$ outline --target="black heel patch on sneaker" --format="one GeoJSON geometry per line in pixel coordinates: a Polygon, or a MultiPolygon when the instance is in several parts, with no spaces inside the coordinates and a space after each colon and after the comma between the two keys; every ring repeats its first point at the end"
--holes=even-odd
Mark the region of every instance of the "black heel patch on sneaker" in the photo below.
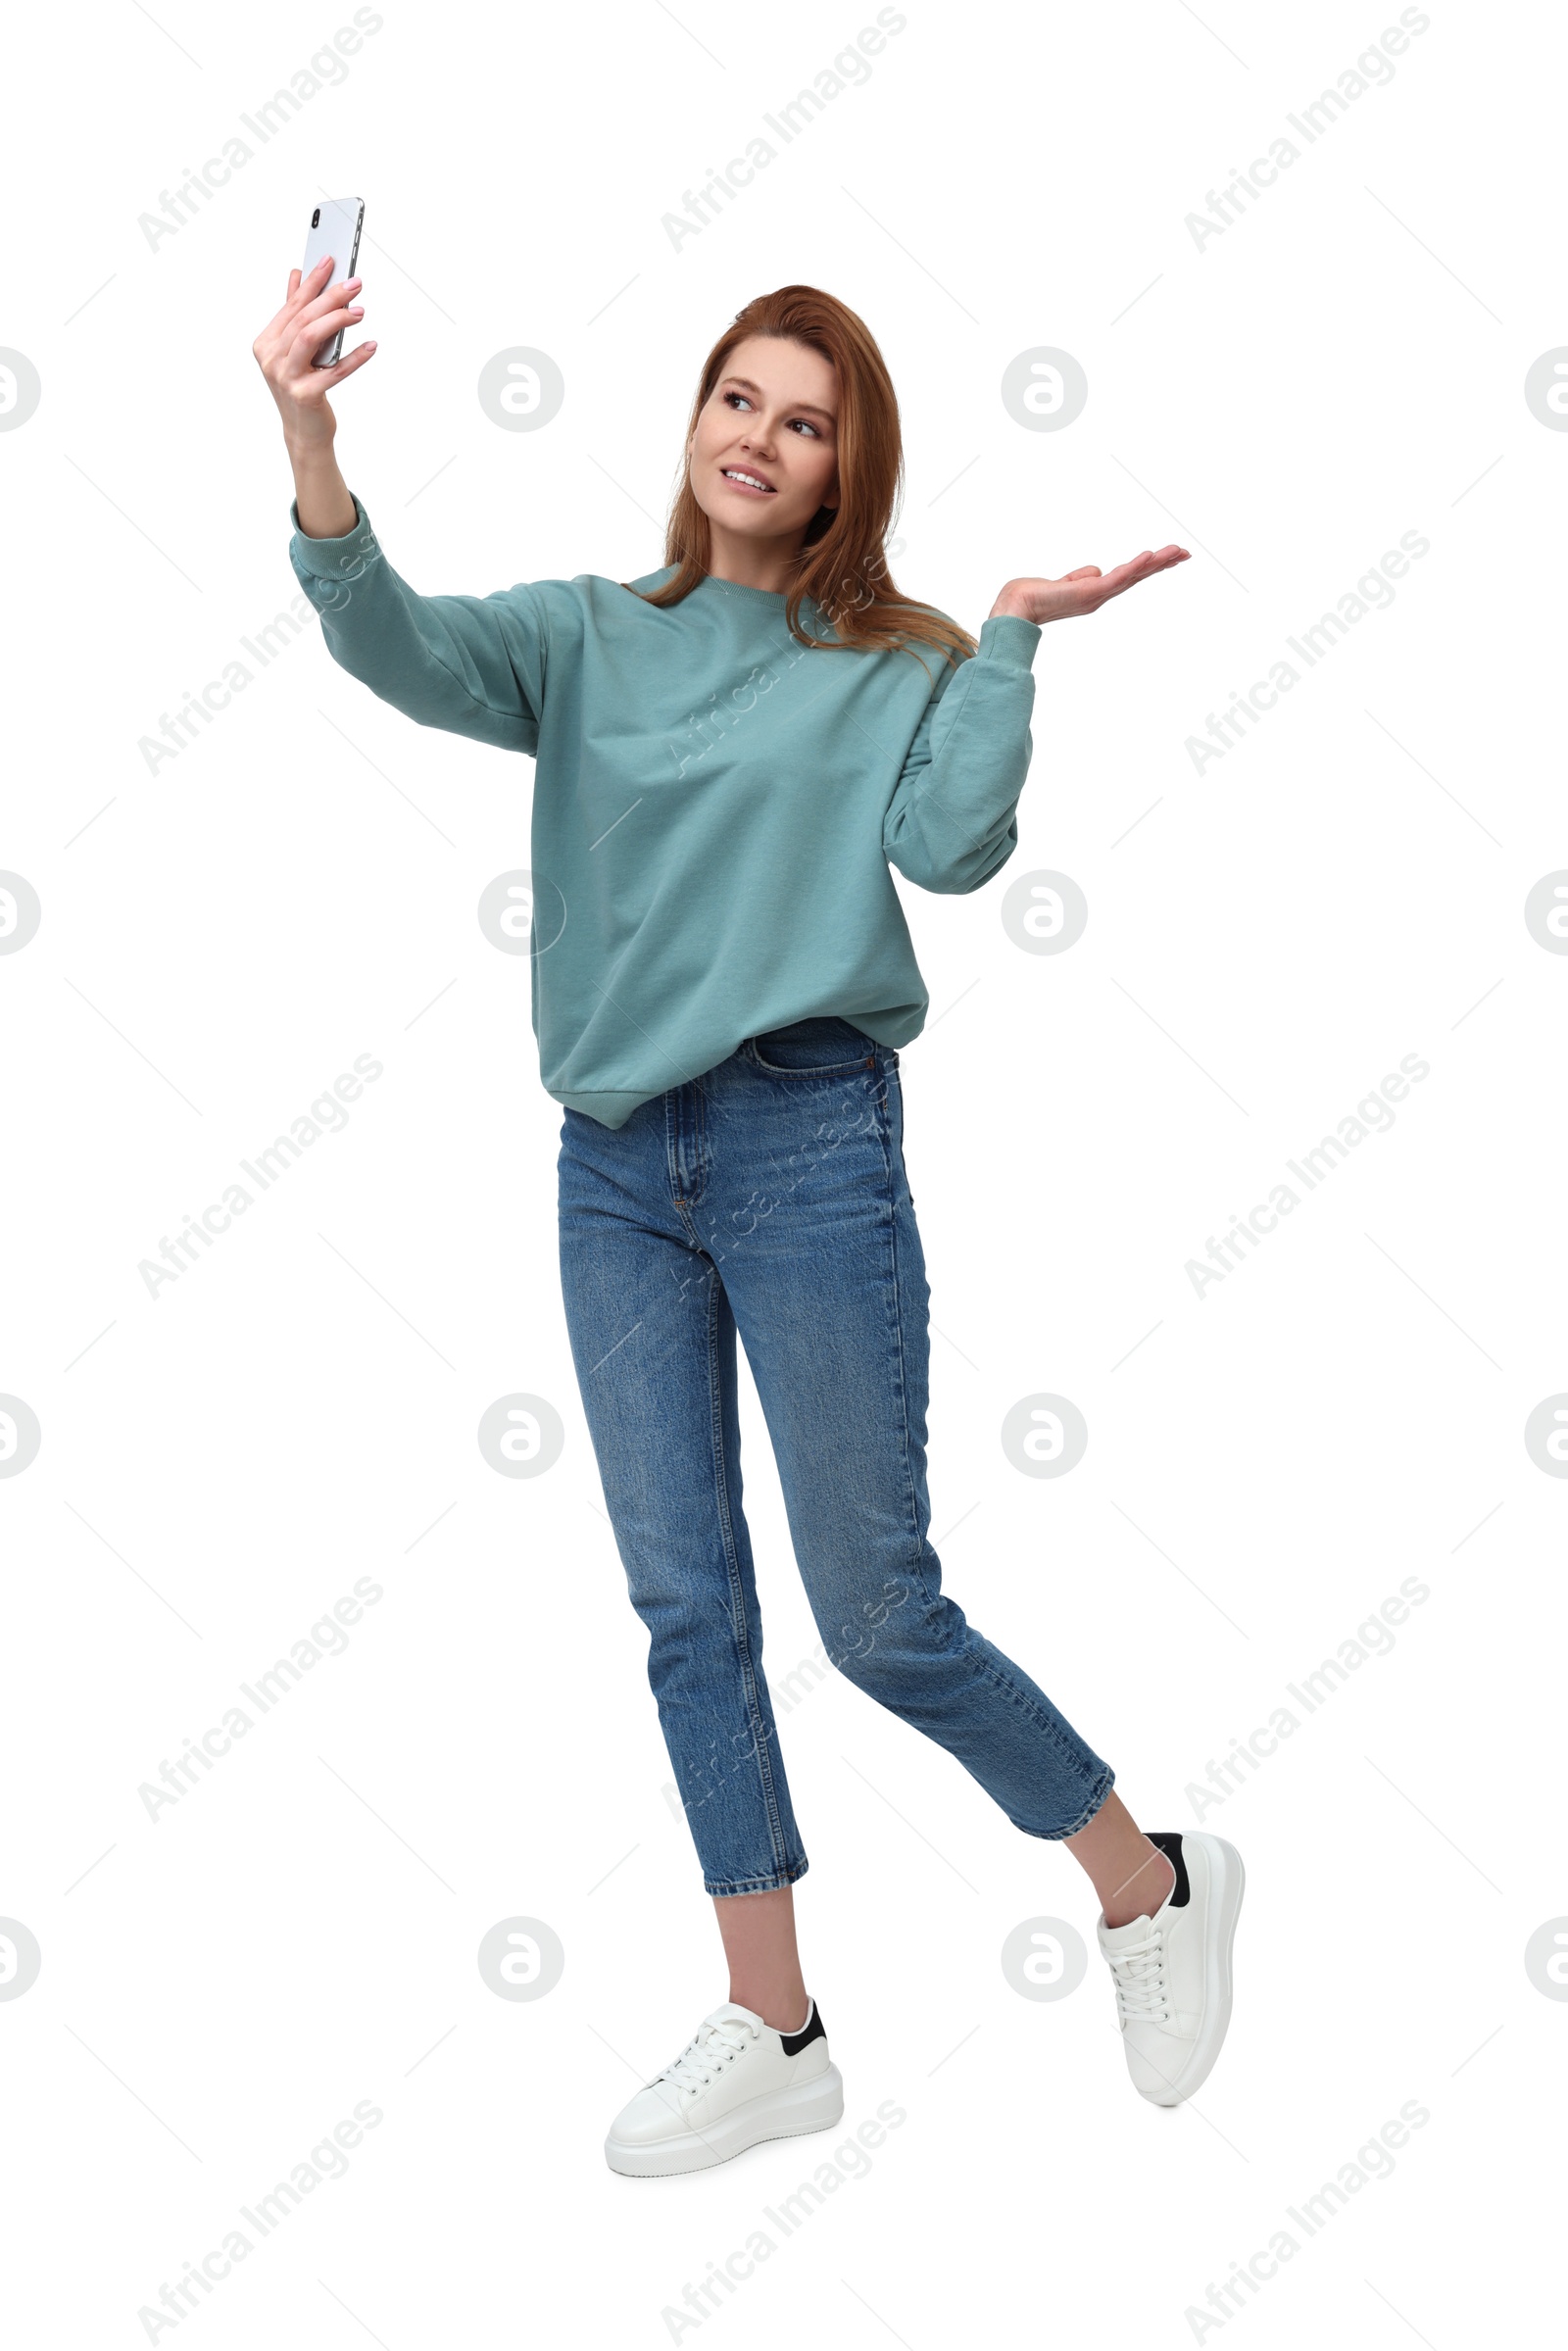
{"type": "Polygon", "coordinates": [[[1172,1907],[1184,1907],[1190,1902],[1191,1890],[1188,1873],[1183,1854],[1181,1833],[1146,1833],[1150,1841],[1160,1850],[1171,1864],[1175,1873],[1175,1884],[1169,1898],[1172,1907]]]}
{"type": "Polygon", "coordinates": [[[799,2033],[780,2034],[783,2051],[786,2055],[792,2057],[802,2051],[816,2039],[825,2037],[825,2032],[819,2013],[813,2000],[808,2021],[799,2033]]]}

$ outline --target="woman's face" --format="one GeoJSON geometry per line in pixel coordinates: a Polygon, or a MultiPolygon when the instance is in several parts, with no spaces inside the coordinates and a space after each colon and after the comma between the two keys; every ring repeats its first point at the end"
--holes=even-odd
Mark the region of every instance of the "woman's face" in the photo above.
{"type": "Polygon", "coordinates": [[[690,477],[695,497],[713,527],[715,557],[725,534],[739,542],[788,542],[788,552],[795,553],[819,507],[839,504],[837,438],[838,392],[835,370],[817,352],[792,340],[755,335],[736,346],[701,414],[689,447],[690,477]],[[766,486],[758,489],[733,477],[742,473],[766,486]]]}

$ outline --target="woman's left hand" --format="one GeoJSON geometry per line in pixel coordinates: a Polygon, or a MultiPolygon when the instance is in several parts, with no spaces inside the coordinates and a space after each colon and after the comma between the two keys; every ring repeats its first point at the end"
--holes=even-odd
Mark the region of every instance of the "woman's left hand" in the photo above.
{"type": "Polygon", "coordinates": [[[1001,591],[989,616],[1011,614],[1038,624],[1095,612],[1103,603],[1143,580],[1189,559],[1189,551],[1172,543],[1156,552],[1147,551],[1105,574],[1093,564],[1081,567],[1058,579],[1019,578],[1008,581],[1001,591]]]}

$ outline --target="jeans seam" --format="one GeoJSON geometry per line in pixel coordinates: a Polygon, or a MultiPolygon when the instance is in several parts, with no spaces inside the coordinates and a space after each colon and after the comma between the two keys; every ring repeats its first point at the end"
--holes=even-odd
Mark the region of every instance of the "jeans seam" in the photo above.
{"type": "Polygon", "coordinates": [[[1006,1675],[996,1668],[988,1658],[980,1657],[975,1660],[978,1667],[1006,1696],[1016,1709],[1050,1739],[1067,1763],[1076,1763],[1077,1757],[1073,1748],[1049,1717],[1041,1713],[1025,1691],[1006,1675]]]}
{"type": "MultiPolygon", "coordinates": [[[[857,1035],[864,1036],[871,1053],[858,1052],[838,1063],[809,1068],[790,1067],[767,1062],[760,1053],[756,1035],[744,1040],[743,1052],[758,1069],[767,1075],[795,1079],[837,1079],[873,1065],[875,1056],[881,1050],[867,1034],[857,1030],[857,1035]]],[[[855,1029],[855,1023],[846,1021],[845,1025],[855,1029]]]]}
{"type": "Polygon", "coordinates": [[[741,1895],[780,1889],[798,1881],[808,1870],[808,1864],[804,1856],[795,1864],[781,1864],[779,1870],[768,1878],[719,1882],[704,1877],[705,1891],[713,1896],[741,1895]]]}
{"type": "Polygon", "coordinates": [[[700,1075],[692,1083],[693,1106],[693,1146],[695,1182],[689,1204],[694,1207],[701,1204],[707,1194],[709,1169],[706,1153],[708,1123],[707,1092],[700,1075]]]}
{"type": "Polygon", "coordinates": [[[708,1321],[710,1408],[710,1439],[713,1449],[714,1486],[731,1598],[731,1629],[752,1727],[761,1791],[773,1846],[775,1874],[787,1866],[782,1826],[766,1751],[767,1739],[759,1704],[745,1610],[745,1596],[738,1571],[725,1470],[722,1394],[717,1361],[718,1301],[722,1293],[717,1266],[711,1268],[708,1321]]]}
{"type": "Polygon", "coordinates": [[[907,1379],[903,1321],[897,1219],[896,1184],[891,1129],[886,1106],[886,1085],[885,1081],[876,1097],[877,1126],[887,1179],[888,1208],[888,1249],[891,1276],[891,1310],[897,1368],[897,1396],[902,1459],[906,1490],[909,1527],[915,1541],[910,1568],[920,1574],[927,1546],[920,1526],[912,1464],[908,1417],[907,1379]]]}
{"type": "Polygon", "coordinates": [[[1106,1764],[1095,1784],[1095,1793],[1082,1814],[1071,1826],[1050,1831],[1033,1830],[1013,1818],[1012,1824],[1024,1834],[1048,1840],[1058,1841],[1079,1834],[1096,1817],[1116,1783],[1113,1768],[1106,1764]]]}
{"type": "MultiPolygon", "coordinates": [[[[877,1098],[879,1130],[889,1176],[890,1205],[890,1249],[894,1271],[892,1299],[897,1359],[903,1459],[908,1488],[911,1522],[918,1545],[911,1569],[919,1576],[929,1604],[937,1598],[925,1581],[924,1561],[928,1546],[919,1529],[910,1451],[901,1289],[898,1278],[898,1244],[892,1159],[893,1143],[884,1088],[877,1098]]],[[[1043,1733],[1058,1754],[1069,1766],[1078,1760],[1072,1745],[1010,1677],[999,1671],[983,1656],[973,1660],[981,1672],[1033,1726],[1043,1733]]],[[[1106,1790],[1102,1791],[1084,1818],[1092,1818],[1106,1790]]],[[[1075,1829],[1057,1832],[1057,1836],[1077,1834],[1075,1829]]]]}

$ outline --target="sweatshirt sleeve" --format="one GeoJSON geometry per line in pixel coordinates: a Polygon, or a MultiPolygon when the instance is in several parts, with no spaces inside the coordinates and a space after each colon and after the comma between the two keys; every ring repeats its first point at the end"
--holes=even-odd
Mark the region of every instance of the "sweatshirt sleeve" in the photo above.
{"type": "Polygon", "coordinates": [[[955,669],[945,665],[907,755],[884,819],[883,846],[888,861],[912,882],[935,893],[967,894],[982,885],[1008,859],[1017,844],[1015,813],[1033,749],[1028,723],[1034,701],[1033,658],[1041,627],[1014,614],[988,617],[980,632],[977,653],[955,669]]]}
{"type": "Polygon", "coordinates": [[[305,593],[319,614],[328,651],[337,663],[417,723],[451,731],[499,747],[535,755],[545,683],[547,633],[543,605],[526,583],[486,595],[418,595],[385,559],[364,504],[355,496],[357,527],[338,538],[314,538],[301,532],[296,501],[291,501],[290,562],[305,593]]]}

